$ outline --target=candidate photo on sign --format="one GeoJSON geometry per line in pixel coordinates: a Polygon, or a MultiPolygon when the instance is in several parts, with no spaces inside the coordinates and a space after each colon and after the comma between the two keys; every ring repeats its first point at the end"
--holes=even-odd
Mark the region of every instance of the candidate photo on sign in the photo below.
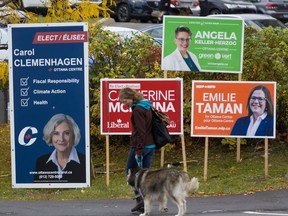
{"type": "Polygon", "coordinates": [[[257,136],[273,136],[273,121],[274,123],[272,98],[270,92],[267,87],[260,85],[253,88],[249,95],[246,107],[249,116],[242,117],[238,119],[234,125],[230,135],[257,136]]]}
{"type": "Polygon", "coordinates": [[[55,148],[52,153],[46,154],[38,158],[36,163],[36,167],[34,179],[34,182],[45,183],[45,182],[74,183],[82,183],[86,181],[85,155],[76,150],[76,146],[79,144],[81,136],[79,127],[73,119],[73,118],[67,115],[61,113],[55,115],[48,121],[43,130],[43,139],[47,144],[49,146],[55,148]]]}
{"type": "Polygon", "coordinates": [[[162,64],[162,69],[165,70],[190,71],[200,71],[201,69],[197,58],[195,54],[194,54],[188,50],[191,44],[192,31],[187,27],[185,26],[179,26],[175,29],[175,33],[174,42],[177,47],[172,53],[165,57],[164,58],[162,64]]]}

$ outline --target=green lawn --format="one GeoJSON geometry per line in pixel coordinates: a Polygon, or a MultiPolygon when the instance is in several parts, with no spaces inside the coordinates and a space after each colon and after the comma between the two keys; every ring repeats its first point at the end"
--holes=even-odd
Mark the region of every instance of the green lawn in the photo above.
{"type": "MultiPolygon", "coordinates": [[[[222,146],[220,139],[217,145],[217,139],[213,139],[213,144],[209,145],[208,170],[207,181],[203,181],[204,169],[204,139],[200,138],[194,143],[189,140],[186,144],[186,149],[187,161],[192,161],[187,164],[188,173],[192,176],[198,177],[200,182],[199,192],[190,196],[207,196],[257,192],[255,191],[274,190],[284,188],[288,188],[288,176],[284,177],[288,172],[288,142],[278,142],[269,140],[269,164],[268,177],[264,178],[264,166],[263,147],[264,143],[259,140],[255,140],[257,147],[247,146],[241,146],[241,162],[236,162],[236,152],[228,150],[228,146],[222,146]]],[[[96,173],[91,182],[91,187],[87,188],[69,189],[12,189],[11,184],[10,139],[9,127],[6,125],[0,127],[0,131],[1,141],[0,145],[1,151],[0,164],[0,200],[60,200],[114,198],[132,198],[133,194],[131,188],[127,185],[124,170],[128,150],[128,146],[117,147],[110,145],[110,170],[114,172],[110,174],[109,188],[106,185],[106,174],[103,173],[106,167],[102,166],[95,168],[96,173]]],[[[165,163],[182,161],[182,152],[181,145],[179,144],[167,147],[165,153],[165,163]]],[[[98,143],[96,147],[96,151],[93,155],[93,165],[106,164],[104,143],[98,143]]],[[[151,169],[158,169],[160,165],[160,151],[156,151],[151,169]]],[[[182,165],[172,167],[176,169],[183,169],[182,165]]]]}

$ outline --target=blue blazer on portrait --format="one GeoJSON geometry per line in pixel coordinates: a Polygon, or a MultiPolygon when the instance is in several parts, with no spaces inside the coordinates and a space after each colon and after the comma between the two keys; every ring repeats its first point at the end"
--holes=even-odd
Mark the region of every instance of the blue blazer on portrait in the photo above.
{"type": "MultiPolygon", "coordinates": [[[[267,117],[263,120],[261,122],[255,134],[255,136],[273,136],[273,117],[271,117],[265,116],[267,117]]],[[[250,116],[246,116],[238,119],[234,125],[232,131],[231,130],[231,135],[239,135],[246,136],[247,130],[249,126],[250,122],[250,116]]]]}

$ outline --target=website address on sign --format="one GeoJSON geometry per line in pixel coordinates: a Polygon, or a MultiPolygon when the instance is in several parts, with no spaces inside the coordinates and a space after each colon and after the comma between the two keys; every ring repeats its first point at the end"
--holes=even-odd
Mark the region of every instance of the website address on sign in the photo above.
{"type": "Polygon", "coordinates": [[[232,129],[229,127],[216,127],[202,126],[195,126],[195,130],[222,130],[223,131],[232,129]]]}

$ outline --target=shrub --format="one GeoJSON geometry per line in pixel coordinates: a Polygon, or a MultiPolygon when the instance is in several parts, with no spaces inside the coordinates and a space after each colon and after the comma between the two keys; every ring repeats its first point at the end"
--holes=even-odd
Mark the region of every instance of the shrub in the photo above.
{"type": "MultiPolygon", "coordinates": [[[[140,36],[122,41],[112,33],[103,31],[100,26],[95,25],[91,33],[90,54],[94,56],[96,60],[94,65],[90,72],[90,85],[91,115],[91,134],[93,138],[101,139],[99,135],[100,103],[100,78],[148,78],[163,77],[163,72],[160,68],[161,62],[161,48],[154,45],[148,37],[140,36]]],[[[242,81],[277,81],[277,130],[279,137],[287,132],[288,124],[287,118],[288,114],[287,80],[288,74],[288,34],[287,29],[269,28],[257,32],[253,27],[246,27],[245,34],[243,68],[242,81]]],[[[184,133],[188,136],[190,135],[191,105],[191,80],[238,80],[238,74],[212,73],[195,73],[168,71],[168,78],[182,77],[184,88],[184,101],[183,105],[184,133]]],[[[224,139],[223,142],[233,149],[234,144],[233,140],[228,139],[224,139]]],[[[247,143],[242,140],[242,144],[247,143]]]]}
{"type": "Polygon", "coordinates": [[[255,31],[251,28],[246,28],[245,34],[244,59],[244,67],[243,80],[260,81],[277,81],[277,89],[276,100],[277,98],[276,117],[277,121],[276,126],[279,139],[283,134],[287,133],[288,123],[288,96],[287,98],[288,87],[287,83],[288,79],[288,29],[273,28],[269,27],[261,31],[255,31]]]}

